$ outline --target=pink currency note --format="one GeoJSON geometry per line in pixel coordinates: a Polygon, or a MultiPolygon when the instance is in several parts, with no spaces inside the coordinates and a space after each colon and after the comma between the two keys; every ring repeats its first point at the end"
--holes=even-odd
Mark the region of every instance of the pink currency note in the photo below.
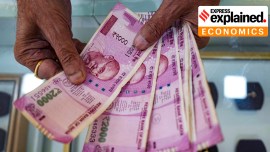
{"type": "Polygon", "coordinates": [[[185,24],[181,24],[178,20],[176,23],[177,34],[178,52],[180,64],[181,74],[182,85],[184,97],[183,96],[184,101],[186,118],[187,122],[189,136],[190,142],[194,143],[196,138],[195,126],[194,109],[193,103],[192,88],[192,82],[191,67],[191,63],[189,47],[187,33],[188,31],[182,26],[186,26],[185,24]]]}
{"type": "Polygon", "coordinates": [[[25,95],[14,103],[15,107],[35,126],[44,134],[49,138],[64,143],[68,143],[73,139],[86,127],[105,111],[120,92],[121,88],[125,85],[134,74],[151,51],[153,47],[151,47],[147,50],[142,52],[133,47],[133,40],[136,34],[140,29],[142,25],[138,20],[140,18],[126,8],[121,4],[118,3],[109,14],[103,23],[91,39],[81,54],[85,64],[88,73],[86,81],[80,85],[75,85],[71,84],[63,72],[50,79],[33,91],[25,95]]]}
{"type": "Polygon", "coordinates": [[[151,18],[153,17],[151,16],[153,16],[155,12],[141,12],[137,13],[140,18],[139,21],[144,24],[151,18]]]}
{"type": "Polygon", "coordinates": [[[181,151],[189,149],[190,144],[189,140],[185,114],[184,111],[183,94],[181,78],[180,66],[179,61],[177,55],[177,42],[175,38],[175,28],[170,28],[163,36],[159,43],[162,43],[159,68],[155,99],[154,104],[152,115],[152,119],[150,127],[150,131],[148,139],[147,151],[151,152],[160,151],[181,151]]]}
{"type": "Polygon", "coordinates": [[[158,48],[156,44],[156,46],[140,67],[133,77],[131,79],[127,85],[122,88],[121,92],[116,99],[104,113],[99,117],[94,122],[90,127],[86,139],[83,150],[84,152],[99,151],[116,151],[137,152],[139,151],[144,152],[146,148],[146,144],[153,103],[158,66],[158,62],[160,54],[160,47],[158,48]]]}
{"type": "Polygon", "coordinates": [[[193,95],[194,108],[195,112],[195,118],[196,136],[195,149],[197,150],[201,150],[212,146],[217,144],[223,140],[223,136],[221,130],[217,117],[214,106],[213,100],[211,95],[209,89],[205,73],[198,49],[192,32],[189,26],[184,26],[187,28],[190,45],[192,70],[193,95]]]}

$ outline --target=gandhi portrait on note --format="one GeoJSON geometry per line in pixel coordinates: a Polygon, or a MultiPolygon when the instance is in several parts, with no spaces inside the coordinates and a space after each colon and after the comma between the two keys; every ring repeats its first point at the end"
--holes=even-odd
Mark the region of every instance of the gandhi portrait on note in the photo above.
{"type": "Polygon", "coordinates": [[[92,75],[101,80],[110,80],[117,75],[120,69],[120,65],[119,65],[118,61],[115,60],[113,56],[109,55],[103,55],[101,52],[91,51],[87,53],[84,58],[84,61],[86,65],[87,72],[88,72],[92,75]]]}

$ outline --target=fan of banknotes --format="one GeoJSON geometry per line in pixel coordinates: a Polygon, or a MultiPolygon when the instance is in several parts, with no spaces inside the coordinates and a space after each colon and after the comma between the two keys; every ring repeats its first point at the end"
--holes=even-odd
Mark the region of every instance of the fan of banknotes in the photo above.
{"type": "Polygon", "coordinates": [[[15,107],[36,127],[49,138],[64,143],[70,143],[85,127],[89,127],[83,150],[85,152],[138,152],[147,151],[151,152],[162,151],[166,152],[191,151],[198,151],[217,144],[223,140],[221,129],[215,111],[213,100],[211,96],[197,45],[188,23],[176,23],[166,31],[160,40],[145,51],[137,50],[133,45],[133,41],[137,33],[145,22],[151,17],[153,13],[142,13],[138,16],[119,2],[108,15],[89,42],[81,54],[88,73],[86,81],[80,85],[72,85],[63,72],[56,75],[31,92],[25,95],[14,103],[15,107]]]}

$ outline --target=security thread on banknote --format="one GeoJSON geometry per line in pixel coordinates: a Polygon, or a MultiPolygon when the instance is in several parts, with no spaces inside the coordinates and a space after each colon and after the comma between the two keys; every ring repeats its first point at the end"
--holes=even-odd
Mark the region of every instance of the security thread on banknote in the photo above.
{"type": "Polygon", "coordinates": [[[223,140],[223,136],[221,130],[217,117],[215,110],[214,103],[211,95],[206,77],[205,72],[198,48],[190,26],[187,24],[183,27],[187,30],[188,35],[190,50],[191,59],[192,73],[193,100],[194,104],[195,120],[196,135],[196,139],[194,145],[194,150],[201,150],[212,146],[217,144],[223,140]]]}
{"type": "Polygon", "coordinates": [[[144,152],[146,148],[147,137],[149,130],[149,122],[151,117],[152,108],[154,97],[155,88],[158,66],[160,54],[160,45],[158,46],[156,45],[153,50],[146,59],[135,74],[127,84],[122,88],[121,92],[118,96],[113,102],[108,109],[91,124],[86,138],[83,150],[84,152],[97,151],[122,151],[135,152],[140,151],[144,152]]]}
{"type": "Polygon", "coordinates": [[[81,54],[81,56],[85,64],[87,72],[87,77],[85,82],[80,85],[72,85],[63,72],[60,73],[50,79],[33,91],[25,95],[14,103],[15,107],[35,126],[44,134],[49,138],[64,143],[68,143],[74,139],[79,133],[105,111],[118,95],[121,89],[131,78],[135,73],[151,51],[153,46],[145,51],[137,50],[133,45],[133,41],[137,33],[143,25],[139,21],[139,17],[124,6],[118,3],[109,14],[88,43],[81,54]]]}

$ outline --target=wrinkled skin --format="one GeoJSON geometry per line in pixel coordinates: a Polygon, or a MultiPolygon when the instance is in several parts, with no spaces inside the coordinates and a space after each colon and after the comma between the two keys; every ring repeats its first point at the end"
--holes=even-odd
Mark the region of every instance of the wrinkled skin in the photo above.
{"type": "MultiPolygon", "coordinates": [[[[43,61],[38,70],[38,77],[44,79],[48,79],[63,70],[71,82],[75,84],[81,84],[86,78],[86,71],[82,60],[78,54],[84,49],[85,44],[80,42],[79,40],[73,39],[71,28],[71,4],[69,0],[50,0],[46,1],[42,0],[18,0],[18,12],[16,38],[14,53],[16,60],[23,65],[27,67],[32,71],[34,71],[37,64],[41,59],[43,61]]],[[[197,31],[198,18],[197,16],[198,6],[203,5],[218,5],[220,0],[212,0],[214,1],[202,0],[198,1],[192,0],[164,0],[160,7],[151,19],[143,27],[134,40],[134,45],[139,49],[144,50],[160,38],[163,33],[178,19],[184,20],[190,23],[198,45],[200,49],[208,44],[209,38],[198,38],[197,31]]]]}
{"type": "Polygon", "coordinates": [[[42,0],[18,0],[18,11],[16,40],[14,52],[15,57],[18,62],[24,65],[33,71],[38,62],[39,61],[45,59],[40,66],[38,72],[38,76],[41,78],[48,79],[63,70],[73,84],[80,84],[85,80],[86,74],[83,62],[79,55],[79,54],[83,49],[85,45],[79,41],[72,38],[71,25],[71,4],[69,0],[50,0],[46,1],[42,0]]]}

